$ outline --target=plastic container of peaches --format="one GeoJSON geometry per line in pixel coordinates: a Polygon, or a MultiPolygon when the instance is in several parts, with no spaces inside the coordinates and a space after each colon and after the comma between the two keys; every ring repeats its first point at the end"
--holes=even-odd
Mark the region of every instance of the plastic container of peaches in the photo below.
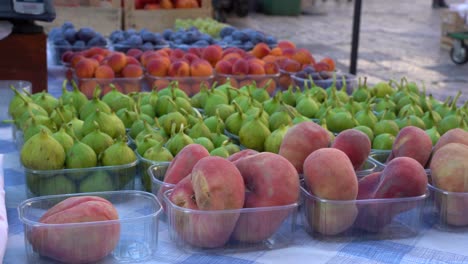
{"type": "Polygon", "coordinates": [[[145,74],[145,78],[147,83],[147,86],[151,89],[161,90],[169,86],[170,83],[174,82],[178,82],[178,87],[184,91],[188,96],[192,96],[200,92],[202,86],[205,85],[208,89],[212,84],[214,79],[214,75],[203,77],[171,77],[167,76],[165,77],[161,77],[153,76],[149,74],[145,74]]]}
{"type": "MultiPolygon", "coordinates": [[[[451,192],[438,188],[430,183],[428,187],[430,195],[427,201],[425,218],[429,224],[432,224],[436,229],[447,232],[468,233],[468,192],[451,192]]],[[[429,177],[430,181],[431,183],[431,177],[429,177]]]]}
{"type": "Polygon", "coordinates": [[[125,94],[128,94],[134,92],[138,92],[146,90],[144,86],[144,76],[136,78],[118,78],[120,77],[109,79],[87,78],[79,78],[75,76],[75,79],[77,83],[79,90],[86,95],[89,99],[93,98],[93,94],[96,88],[99,87],[102,89],[101,96],[105,95],[107,92],[111,91],[111,83],[116,87],[116,89],[125,94]]]}
{"type": "Polygon", "coordinates": [[[56,65],[63,65],[67,66],[65,62],[62,59],[64,53],[68,51],[79,52],[89,49],[93,47],[98,47],[102,48],[107,49],[111,46],[109,45],[92,46],[80,47],[76,47],[69,45],[58,45],[51,43],[53,42],[48,42],[48,48],[51,53],[51,59],[53,64],[56,65]]]}
{"type": "MultiPolygon", "coordinates": [[[[386,166],[387,160],[391,153],[391,150],[372,150],[370,154],[369,155],[369,160],[370,160],[378,166],[382,171],[386,166]]],[[[430,174],[430,169],[426,168],[425,170],[428,175],[430,174]]]]}
{"type": "Polygon", "coordinates": [[[369,240],[392,239],[397,239],[411,237],[418,235],[423,226],[422,219],[425,203],[429,193],[420,196],[403,198],[379,199],[349,200],[343,201],[322,199],[310,193],[304,184],[301,187],[301,214],[304,228],[309,235],[316,239],[326,240],[359,239],[369,240]]]}
{"type": "Polygon", "coordinates": [[[151,192],[158,197],[159,200],[162,205],[163,209],[163,215],[166,220],[165,215],[166,203],[164,199],[164,192],[168,190],[172,190],[175,186],[175,184],[168,183],[164,182],[164,178],[167,171],[170,165],[170,162],[154,162],[147,168],[146,172],[151,182],[151,192]]]}
{"type": "Polygon", "coordinates": [[[278,79],[281,74],[274,74],[252,75],[230,75],[226,74],[216,73],[215,76],[215,81],[220,85],[230,82],[232,87],[236,88],[240,88],[246,85],[249,85],[255,83],[258,88],[265,88],[270,95],[274,95],[277,90],[278,86],[278,79]]]}
{"type": "Polygon", "coordinates": [[[113,192],[101,192],[44,196],[23,201],[18,207],[19,218],[23,224],[25,237],[24,239],[28,263],[55,263],[59,258],[64,263],[113,263],[134,263],[151,259],[157,255],[158,231],[158,221],[162,208],[158,200],[153,194],[139,191],[115,191],[113,192]],[[91,195],[103,198],[111,202],[118,214],[117,220],[55,224],[48,224],[40,222],[40,218],[51,208],[58,203],[68,198],[91,195]]]}
{"type": "Polygon", "coordinates": [[[218,253],[233,253],[276,249],[286,247],[293,243],[296,226],[298,203],[281,206],[250,208],[246,208],[234,210],[216,210],[210,211],[189,209],[180,207],[170,201],[169,197],[173,190],[167,190],[164,194],[165,207],[169,229],[169,235],[175,246],[187,252],[218,253]]]}

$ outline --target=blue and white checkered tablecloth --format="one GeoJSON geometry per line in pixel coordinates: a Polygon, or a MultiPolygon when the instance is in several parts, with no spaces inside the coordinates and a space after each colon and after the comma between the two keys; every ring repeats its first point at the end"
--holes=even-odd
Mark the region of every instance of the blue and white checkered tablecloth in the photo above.
{"type": "MultiPolygon", "coordinates": [[[[213,255],[201,253],[188,253],[180,250],[174,246],[169,237],[167,225],[161,221],[159,229],[158,257],[153,260],[144,263],[212,263],[216,264],[279,263],[340,263],[344,264],[359,263],[397,263],[418,264],[441,263],[468,263],[468,233],[444,232],[427,225],[418,236],[404,239],[393,240],[365,241],[357,239],[334,242],[313,239],[301,227],[296,231],[294,243],[286,248],[263,251],[258,251],[234,254],[224,254],[213,255]]],[[[6,253],[3,262],[10,264],[27,263],[25,256],[23,227],[18,218],[17,205],[26,198],[24,175],[19,162],[19,154],[13,141],[10,126],[2,125],[0,129],[0,153],[3,157],[3,167],[0,171],[0,177],[4,177],[6,196],[6,204],[9,228],[6,253]]],[[[49,89],[52,94],[58,95],[62,79],[64,75],[60,70],[54,70],[49,73],[49,89]]]]}

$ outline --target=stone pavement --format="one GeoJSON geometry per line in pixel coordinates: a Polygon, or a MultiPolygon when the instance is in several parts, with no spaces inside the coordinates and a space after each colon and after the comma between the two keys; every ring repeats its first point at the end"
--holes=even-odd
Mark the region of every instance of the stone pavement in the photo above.
{"type": "MultiPolygon", "coordinates": [[[[381,80],[398,79],[404,76],[411,80],[425,83],[428,90],[438,98],[443,99],[450,95],[455,95],[459,89],[463,92],[460,102],[468,100],[468,63],[460,67],[450,60],[449,51],[440,48],[440,23],[441,9],[431,9],[431,0],[373,0],[371,1],[362,1],[361,29],[359,50],[358,71],[358,76],[367,76],[370,84],[381,80]]],[[[276,36],[280,39],[288,39],[318,55],[328,55],[335,59],[340,70],[348,71],[350,58],[353,12],[354,2],[349,3],[345,0],[329,1],[324,2],[317,0],[314,10],[324,11],[325,15],[304,15],[295,17],[268,16],[252,12],[247,18],[229,17],[227,23],[241,27],[250,27],[276,36]]],[[[450,1],[446,3],[459,3],[463,0],[450,1]]]]}

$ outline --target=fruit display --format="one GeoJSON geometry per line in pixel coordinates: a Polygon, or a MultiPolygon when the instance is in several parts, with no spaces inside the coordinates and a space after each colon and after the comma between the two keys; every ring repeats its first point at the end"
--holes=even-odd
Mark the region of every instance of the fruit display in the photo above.
{"type": "Polygon", "coordinates": [[[155,10],[159,9],[190,8],[199,8],[201,5],[201,1],[195,0],[135,0],[135,9],[140,9],[155,10]]]}
{"type": "Polygon", "coordinates": [[[161,205],[155,196],[149,193],[134,190],[132,191],[98,192],[78,194],[69,194],[38,197],[25,200],[18,205],[19,220],[22,222],[24,230],[25,254],[28,262],[74,263],[125,262],[143,262],[157,255],[158,224],[161,211],[161,205]]]}
{"type": "MultiPolygon", "coordinates": [[[[315,70],[320,68],[309,65],[304,67],[300,72],[294,73],[290,76],[293,82],[302,89],[306,85],[311,86],[313,82],[313,84],[320,87],[325,88],[330,87],[335,81],[335,85],[339,90],[344,86],[348,94],[351,94],[358,84],[356,76],[350,74],[333,71],[329,71],[325,70],[318,72],[315,70]]],[[[322,62],[318,62],[315,66],[320,64],[322,62]]],[[[283,76],[288,73],[283,72],[283,76]]]]}
{"type": "Polygon", "coordinates": [[[179,88],[185,92],[188,96],[192,96],[198,93],[202,86],[211,87],[214,74],[214,67],[210,61],[214,54],[221,52],[221,47],[216,45],[211,45],[205,48],[192,48],[188,51],[184,51],[180,49],[165,49],[157,51],[148,51],[143,53],[139,58],[142,64],[146,69],[146,78],[150,87],[158,91],[168,87],[172,82],[177,82],[179,88]]]}
{"type": "Polygon", "coordinates": [[[128,94],[128,93],[141,91],[143,82],[144,70],[140,63],[131,52],[125,53],[113,51],[101,48],[93,48],[80,52],[68,52],[63,55],[63,60],[69,63],[74,76],[77,80],[80,91],[84,93],[88,98],[92,98],[97,86],[100,87],[103,95],[107,94],[113,87],[122,92],[128,94]]]}
{"type": "Polygon", "coordinates": [[[202,18],[198,17],[200,18],[190,19],[191,18],[185,19],[177,18],[175,21],[174,25],[176,30],[183,29],[188,29],[192,27],[194,27],[198,29],[201,33],[207,34],[214,38],[219,38],[220,36],[220,31],[225,27],[230,26],[224,23],[221,23],[211,18],[202,18]]]}
{"type": "Polygon", "coordinates": [[[80,51],[94,47],[103,47],[107,46],[107,41],[105,37],[91,28],[84,28],[76,29],[71,22],[66,22],[60,27],[54,28],[49,32],[48,37],[48,42],[52,45],[52,49],[54,53],[54,62],[58,64],[61,63],[62,54],[68,51],[80,51]]]}
{"type": "Polygon", "coordinates": [[[154,33],[146,29],[143,29],[139,31],[132,29],[125,30],[115,30],[109,35],[109,39],[111,43],[113,50],[126,53],[130,49],[139,49],[144,51],[149,50],[157,50],[169,46],[166,39],[159,33],[154,33]]]}
{"type": "Polygon", "coordinates": [[[238,157],[233,161],[219,157],[214,157],[203,151],[204,147],[195,143],[184,148],[167,170],[164,182],[169,183],[174,183],[173,189],[165,193],[166,212],[172,233],[171,237],[183,246],[190,246],[200,248],[218,248],[228,246],[229,243],[259,243],[277,234],[281,225],[285,223],[296,209],[299,196],[299,180],[296,169],[282,156],[272,153],[252,153],[248,150],[252,155],[244,155],[234,154],[238,157]],[[184,161],[189,162],[189,166],[185,166],[184,161]]]}
{"type": "Polygon", "coordinates": [[[64,200],[52,207],[44,213],[38,221],[42,226],[34,228],[28,233],[27,237],[33,248],[41,255],[65,263],[85,263],[94,262],[102,259],[108,255],[115,249],[120,238],[120,224],[114,220],[118,220],[119,216],[115,207],[108,200],[95,196],[79,196],[69,198],[64,200]],[[54,228],[54,225],[79,223],[88,222],[104,222],[106,221],[114,221],[108,224],[102,223],[101,225],[76,227],[72,228],[54,228]]]}

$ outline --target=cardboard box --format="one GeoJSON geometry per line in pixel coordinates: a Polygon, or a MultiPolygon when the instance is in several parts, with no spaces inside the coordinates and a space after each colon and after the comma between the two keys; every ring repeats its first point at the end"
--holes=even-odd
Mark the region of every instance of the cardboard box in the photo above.
{"type": "Polygon", "coordinates": [[[165,29],[174,28],[175,19],[201,18],[212,17],[213,11],[211,0],[201,0],[201,8],[173,9],[157,9],[151,10],[139,9],[135,9],[135,0],[126,0],[124,8],[124,29],[128,29],[133,28],[139,30],[145,28],[154,32],[161,32],[165,29]]]}
{"type": "Polygon", "coordinates": [[[455,11],[447,10],[443,10],[441,20],[442,23],[460,26],[466,25],[466,24],[465,20],[468,18],[464,17],[461,17],[459,13],[455,11]]]}
{"type": "Polygon", "coordinates": [[[51,28],[60,27],[64,22],[69,21],[74,24],[75,28],[90,27],[106,36],[107,36],[113,31],[122,28],[122,15],[121,0],[87,0],[71,1],[55,0],[54,4],[64,3],[68,5],[64,6],[59,5],[55,6],[57,16],[55,20],[49,23],[43,22],[37,22],[44,27],[47,33],[51,28]],[[73,4],[76,6],[71,6],[68,4],[73,4]],[[78,1],[79,5],[75,5],[78,1]]]}

